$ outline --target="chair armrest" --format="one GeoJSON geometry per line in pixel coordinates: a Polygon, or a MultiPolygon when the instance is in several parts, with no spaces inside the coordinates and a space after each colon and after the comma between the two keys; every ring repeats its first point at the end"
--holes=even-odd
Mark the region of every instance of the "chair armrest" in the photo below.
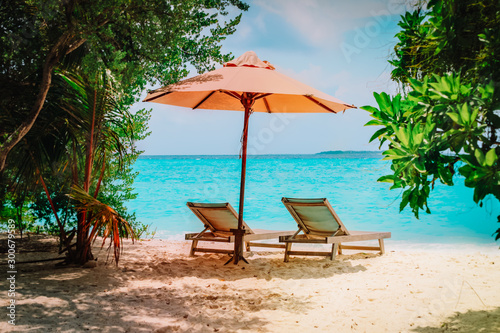
{"type": "Polygon", "coordinates": [[[285,236],[279,236],[279,242],[287,242],[287,241],[294,236],[290,235],[287,235],[285,236]]]}
{"type": "Polygon", "coordinates": [[[201,233],[189,233],[185,234],[185,240],[191,240],[200,234],[201,233]]]}

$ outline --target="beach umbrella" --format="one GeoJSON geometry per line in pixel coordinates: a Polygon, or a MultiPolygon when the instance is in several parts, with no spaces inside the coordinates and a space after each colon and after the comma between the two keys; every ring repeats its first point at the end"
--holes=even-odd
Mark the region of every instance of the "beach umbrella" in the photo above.
{"type": "Polygon", "coordinates": [[[238,222],[238,229],[233,230],[235,236],[234,265],[243,257],[243,236],[245,232],[243,228],[244,194],[245,186],[248,128],[249,118],[252,112],[279,113],[336,113],[355,107],[334,97],[324,93],[276,71],[273,65],[266,61],[261,61],[253,51],[248,51],[239,57],[224,64],[222,68],[211,71],[150,92],[144,100],[146,102],[152,102],[199,109],[225,110],[244,111],[244,124],[242,138],[242,149],[241,156],[242,160],[238,222]]]}

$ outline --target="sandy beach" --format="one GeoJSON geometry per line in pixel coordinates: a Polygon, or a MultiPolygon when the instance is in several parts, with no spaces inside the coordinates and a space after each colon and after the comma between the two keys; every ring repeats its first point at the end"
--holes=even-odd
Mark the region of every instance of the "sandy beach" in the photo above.
{"type": "MultiPolygon", "coordinates": [[[[283,263],[283,251],[262,249],[248,253],[249,264],[223,266],[228,256],[216,254],[206,254],[189,258],[189,243],[185,241],[150,240],[133,243],[127,240],[118,267],[106,260],[106,250],[93,249],[98,261],[86,268],[71,266],[58,267],[51,261],[28,264],[17,264],[16,287],[16,326],[7,324],[8,284],[4,278],[0,284],[4,315],[0,327],[3,332],[297,332],[500,332],[500,252],[437,251],[430,249],[415,250],[393,249],[388,240],[385,255],[358,253],[346,250],[333,261],[317,257],[293,257],[289,263],[283,263]]],[[[57,249],[50,239],[42,238],[36,241],[37,253],[22,243],[16,256],[17,262],[54,257],[57,249]]]]}

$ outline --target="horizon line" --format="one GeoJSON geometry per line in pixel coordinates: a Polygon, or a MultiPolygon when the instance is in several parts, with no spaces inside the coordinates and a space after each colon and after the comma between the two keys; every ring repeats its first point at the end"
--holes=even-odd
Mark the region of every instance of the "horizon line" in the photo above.
{"type": "MultiPolygon", "coordinates": [[[[277,153],[255,154],[247,154],[247,156],[256,156],[277,155],[317,155],[326,154],[324,155],[335,153],[382,153],[382,151],[378,150],[337,150],[333,151],[328,151],[313,153],[277,153]]],[[[231,154],[142,154],[139,156],[239,156],[239,154],[233,154],[235,153],[231,154]]]]}

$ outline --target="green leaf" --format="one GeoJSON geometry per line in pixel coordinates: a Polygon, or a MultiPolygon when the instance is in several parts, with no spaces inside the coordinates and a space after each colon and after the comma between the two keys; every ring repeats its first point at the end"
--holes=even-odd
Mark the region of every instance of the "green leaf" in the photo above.
{"type": "Polygon", "coordinates": [[[417,171],[421,173],[425,173],[427,171],[425,167],[425,164],[419,159],[418,159],[414,161],[414,166],[417,171]]]}
{"type": "Polygon", "coordinates": [[[377,178],[377,182],[381,182],[394,183],[394,175],[385,175],[387,176],[383,176],[378,179],[377,178]]]}
{"type": "Polygon", "coordinates": [[[362,109],[371,113],[379,112],[380,111],[376,108],[372,106],[367,106],[369,105],[360,107],[362,109]]]}
{"type": "Polygon", "coordinates": [[[470,123],[471,115],[469,104],[465,103],[460,107],[459,108],[460,116],[463,122],[467,124],[470,123]]]}
{"type": "Polygon", "coordinates": [[[486,174],[484,170],[485,169],[475,169],[469,176],[469,180],[476,181],[476,182],[481,181],[482,181],[486,174]]]}
{"type": "Polygon", "coordinates": [[[470,175],[473,171],[474,170],[472,166],[468,165],[465,165],[459,168],[459,173],[466,178],[469,178],[470,175]]]}
{"type": "Polygon", "coordinates": [[[446,136],[448,142],[451,148],[457,153],[459,153],[462,149],[465,142],[466,136],[467,138],[467,133],[456,131],[450,131],[449,133],[453,135],[446,136]]]}
{"type": "Polygon", "coordinates": [[[378,130],[372,135],[372,136],[369,141],[370,142],[371,142],[376,139],[378,138],[382,135],[387,131],[387,128],[382,128],[378,130]]]}
{"type": "Polygon", "coordinates": [[[409,78],[411,88],[415,91],[419,93],[419,95],[425,94],[426,87],[425,86],[421,81],[411,78],[409,78]]]}
{"type": "Polygon", "coordinates": [[[398,149],[393,148],[383,152],[383,155],[387,155],[382,159],[385,160],[399,159],[407,157],[407,155],[405,152],[398,149]]]}
{"type": "MultiPolygon", "coordinates": [[[[400,128],[395,129],[395,132],[396,136],[403,145],[407,147],[409,146],[409,136],[405,128],[404,128],[398,127],[400,128]]],[[[409,132],[411,133],[411,127],[409,132]]],[[[409,124],[408,127],[410,126],[409,124]]]]}
{"type": "Polygon", "coordinates": [[[483,152],[478,148],[477,148],[474,153],[475,156],[477,161],[478,161],[479,165],[484,166],[485,166],[485,157],[483,152]]]}
{"type": "Polygon", "coordinates": [[[437,104],[432,107],[432,113],[437,114],[441,114],[443,111],[448,110],[449,106],[444,104],[437,104]]]}
{"type": "Polygon", "coordinates": [[[438,82],[433,82],[428,84],[433,88],[429,90],[435,95],[429,95],[432,99],[436,99],[437,100],[442,98],[446,99],[450,99],[449,98],[448,94],[450,94],[449,83],[445,80],[439,79],[441,77],[438,77],[438,82]]]}
{"type": "Polygon", "coordinates": [[[452,178],[452,174],[450,170],[446,167],[438,167],[438,174],[440,179],[443,184],[449,185],[453,185],[452,178]]]}
{"type": "Polygon", "coordinates": [[[392,106],[391,104],[393,114],[396,115],[400,112],[401,102],[401,95],[399,94],[395,96],[392,101],[392,106]]]}
{"type": "Polygon", "coordinates": [[[390,115],[390,116],[394,116],[394,114],[392,111],[392,107],[389,95],[384,92],[380,93],[382,94],[374,93],[374,96],[379,106],[380,110],[390,115]]]}
{"type": "Polygon", "coordinates": [[[473,199],[476,203],[477,203],[485,198],[485,197],[488,193],[487,189],[483,184],[479,183],[478,183],[474,190],[473,199]]]}
{"type": "Polygon", "coordinates": [[[440,53],[443,48],[447,45],[447,40],[442,41],[438,46],[437,46],[435,50],[434,55],[435,56],[439,53],[440,53]]]}
{"type": "Polygon", "coordinates": [[[379,120],[375,119],[373,119],[369,121],[363,126],[371,126],[376,125],[380,126],[385,124],[379,120]]]}
{"type": "Polygon", "coordinates": [[[406,207],[410,199],[411,189],[407,189],[407,190],[403,192],[401,204],[400,202],[400,213],[406,207]]]}
{"type": "Polygon", "coordinates": [[[489,82],[485,87],[485,92],[489,94],[489,95],[493,95],[496,83],[493,80],[489,82]]]}
{"type": "Polygon", "coordinates": [[[424,133],[420,133],[416,134],[413,141],[414,141],[414,146],[418,147],[420,146],[422,142],[424,137],[424,133]]]}
{"type": "Polygon", "coordinates": [[[409,128],[410,131],[411,129],[410,142],[412,144],[412,148],[419,147],[423,140],[423,136],[422,127],[420,123],[416,123],[413,128],[414,129],[409,128]]]}
{"type": "Polygon", "coordinates": [[[498,159],[498,157],[495,151],[495,148],[491,148],[487,153],[485,157],[485,166],[492,167],[494,164],[498,159]]]}
{"type": "Polygon", "coordinates": [[[479,108],[478,107],[474,107],[472,111],[472,113],[470,117],[470,123],[472,124],[476,119],[479,112],[479,108]]]}
{"type": "Polygon", "coordinates": [[[469,96],[471,91],[472,91],[472,87],[468,86],[462,85],[460,87],[460,94],[464,96],[469,96]]]}
{"type": "Polygon", "coordinates": [[[454,122],[460,125],[463,125],[463,123],[461,119],[459,114],[454,112],[449,112],[447,113],[446,113],[454,122]]]}
{"type": "Polygon", "coordinates": [[[424,130],[424,136],[428,139],[436,126],[436,124],[432,122],[432,117],[428,117],[424,130]]]}
{"type": "Polygon", "coordinates": [[[383,137],[390,141],[392,145],[393,148],[401,149],[402,147],[400,142],[396,140],[398,139],[396,138],[394,138],[388,135],[384,135],[383,137]]]}

